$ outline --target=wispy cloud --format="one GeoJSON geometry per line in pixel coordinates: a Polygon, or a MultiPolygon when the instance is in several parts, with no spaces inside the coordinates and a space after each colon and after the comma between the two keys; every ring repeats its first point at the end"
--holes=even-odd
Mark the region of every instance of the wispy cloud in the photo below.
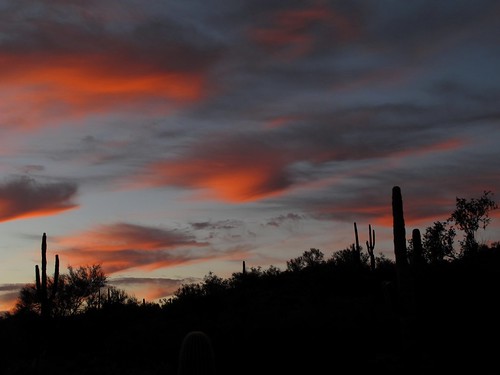
{"type": "Polygon", "coordinates": [[[301,220],[305,219],[305,216],[301,214],[293,213],[289,213],[285,215],[283,214],[272,218],[268,220],[265,224],[266,226],[270,226],[279,227],[288,222],[292,222],[293,223],[298,222],[301,220]]]}
{"type": "Polygon", "coordinates": [[[10,311],[14,307],[18,297],[21,288],[26,285],[17,283],[15,284],[0,284],[0,312],[6,311],[10,311]]]}
{"type": "Polygon", "coordinates": [[[149,270],[209,259],[216,255],[210,251],[205,242],[198,242],[191,234],[175,229],[158,228],[126,223],[116,223],[118,224],[102,225],[83,233],[61,238],[54,239],[62,248],[61,254],[69,264],[102,264],[105,271],[111,274],[120,271],[132,268],[143,268],[149,270]],[[200,249],[195,255],[191,250],[196,248],[200,249]]]}

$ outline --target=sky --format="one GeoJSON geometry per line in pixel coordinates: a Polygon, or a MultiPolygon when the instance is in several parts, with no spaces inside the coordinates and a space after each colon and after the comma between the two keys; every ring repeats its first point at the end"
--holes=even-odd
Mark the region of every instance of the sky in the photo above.
{"type": "MultiPolygon", "coordinates": [[[[183,284],[200,281],[210,272],[225,279],[245,267],[286,269],[286,262],[315,247],[328,257],[354,243],[353,222],[357,223],[361,245],[368,239],[368,225],[376,231],[375,253],[393,259],[391,187],[401,186],[408,239],[414,227],[423,231],[435,221],[448,219],[458,198],[478,198],[485,190],[500,194],[500,22],[499,1],[299,0],[175,0],[0,0],[0,310],[10,310],[22,285],[34,282],[34,267],[40,263],[41,234],[47,233],[49,276],[57,253],[64,273],[68,266],[101,264],[111,283],[148,302],[170,295],[183,284]]],[[[488,228],[477,233],[482,244],[500,240],[500,214],[495,210],[488,228]]]]}

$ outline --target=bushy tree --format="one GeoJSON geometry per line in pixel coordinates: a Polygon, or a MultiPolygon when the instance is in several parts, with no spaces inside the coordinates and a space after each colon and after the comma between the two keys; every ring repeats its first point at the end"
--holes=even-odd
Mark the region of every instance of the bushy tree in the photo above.
{"type": "Polygon", "coordinates": [[[39,296],[35,284],[28,284],[20,289],[14,310],[14,313],[18,315],[22,315],[34,313],[35,314],[41,314],[41,305],[39,296]]]}
{"type": "Polygon", "coordinates": [[[424,249],[424,258],[426,262],[434,264],[439,263],[445,260],[456,259],[458,256],[453,246],[456,233],[454,228],[449,225],[449,222],[435,221],[431,227],[427,227],[423,237],[422,245],[424,249]]]}
{"type": "MultiPolygon", "coordinates": [[[[336,251],[332,254],[331,261],[335,266],[350,267],[358,267],[361,261],[361,265],[367,265],[369,260],[369,255],[363,252],[358,252],[355,244],[351,244],[350,246],[344,249],[336,251]]],[[[362,251],[362,246],[360,246],[358,251],[362,251]]]]}
{"type": "Polygon", "coordinates": [[[306,251],[300,256],[287,261],[287,270],[292,272],[296,272],[301,270],[307,267],[313,267],[320,264],[324,263],[324,254],[320,250],[312,247],[309,251],[306,251]]]}
{"type": "Polygon", "coordinates": [[[118,288],[114,286],[108,286],[106,289],[106,294],[105,296],[99,293],[97,301],[91,307],[97,308],[109,306],[124,305],[138,305],[139,301],[135,297],[128,294],[125,290],[118,288]]]}
{"type": "Polygon", "coordinates": [[[484,191],[481,197],[468,199],[456,197],[456,208],[450,216],[449,221],[453,222],[458,228],[464,232],[464,240],[460,241],[463,253],[465,254],[478,251],[479,245],[475,237],[476,232],[479,228],[486,229],[491,220],[489,216],[490,211],[499,208],[492,197],[494,194],[490,191],[484,191]]]}
{"type": "MultiPolygon", "coordinates": [[[[57,289],[52,300],[51,313],[54,316],[66,316],[75,315],[100,306],[100,289],[106,286],[107,278],[100,264],[84,266],[75,268],[68,266],[68,273],[59,275],[59,281],[57,285],[57,289]]],[[[15,314],[24,313],[31,313],[40,314],[41,310],[41,298],[37,291],[35,284],[28,284],[21,289],[16,304],[14,311],[15,314]]],[[[53,284],[53,279],[48,277],[47,283],[51,289],[53,284]]]]}

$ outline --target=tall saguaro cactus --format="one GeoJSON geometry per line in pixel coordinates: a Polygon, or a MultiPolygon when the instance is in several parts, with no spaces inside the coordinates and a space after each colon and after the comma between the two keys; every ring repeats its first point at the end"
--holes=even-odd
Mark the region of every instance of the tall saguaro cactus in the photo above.
{"type": "Polygon", "coordinates": [[[409,347],[414,346],[415,328],[415,299],[414,282],[409,264],[406,243],[406,234],[401,190],[399,186],[394,186],[392,190],[393,235],[397,277],[398,299],[398,305],[402,337],[404,345],[409,347]]]}
{"type": "Polygon", "coordinates": [[[42,239],[41,250],[41,290],[40,294],[41,300],[41,311],[43,316],[46,316],[48,312],[47,303],[47,274],[46,270],[47,264],[46,256],[47,248],[46,237],[46,233],[43,233],[42,239]]]}
{"type": "Polygon", "coordinates": [[[406,243],[406,233],[401,190],[399,186],[394,186],[392,190],[392,203],[393,225],[393,237],[395,257],[398,274],[399,279],[408,271],[408,261],[406,243]]]}
{"type": "Polygon", "coordinates": [[[55,266],[53,279],[52,290],[49,297],[47,285],[48,284],[47,271],[47,260],[46,256],[47,250],[47,240],[46,233],[43,233],[42,239],[41,250],[41,276],[40,273],[40,269],[38,265],[35,266],[35,270],[36,284],[37,295],[40,301],[41,307],[41,315],[45,317],[50,316],[51,304],[55,296],[58,287],[59,275],[59,256],[55,254],[55,266]]]}

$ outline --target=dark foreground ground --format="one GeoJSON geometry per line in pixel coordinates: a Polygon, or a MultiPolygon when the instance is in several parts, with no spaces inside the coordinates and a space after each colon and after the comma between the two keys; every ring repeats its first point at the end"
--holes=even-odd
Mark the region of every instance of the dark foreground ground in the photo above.
{"type": "Polygon", "coordinates": [[[38,318],[12,317],[0,321],[0,374],[64,374],[123,375],[176,374],[180,345],[184,336],[191,330],[202,330],[208,334],[213,344],[217,374],[353,374],[373,372],[384,374],[418,374],[451,373],[499,374],[500,332],[500,254],[496,251],[490,251],[475,258],[425,270],[417,277],[415,314],[403,316],[399,308],[393,272],[338,272],[334,276],[327,270],[316,270],[266,285],[250,284],[228,296],[213,296],[202,301],[186,302],[168,309],[157,306],[119,306],[77,317],[44,321],[38,318]]]}

